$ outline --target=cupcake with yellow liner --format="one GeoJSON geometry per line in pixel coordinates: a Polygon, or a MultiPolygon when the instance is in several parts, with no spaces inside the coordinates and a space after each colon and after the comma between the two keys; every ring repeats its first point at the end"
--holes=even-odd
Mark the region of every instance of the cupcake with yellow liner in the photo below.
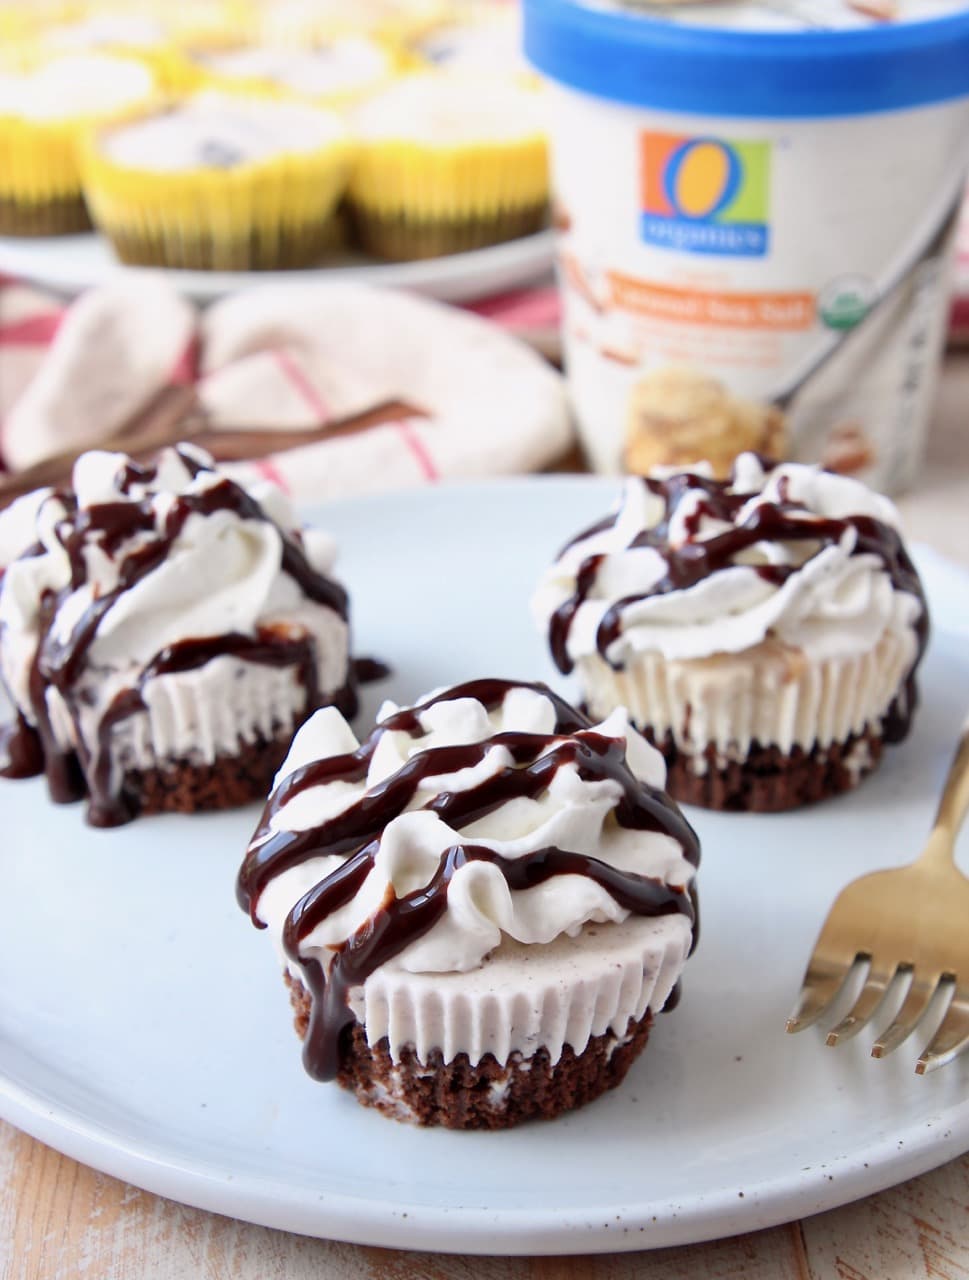
{"type": "Polygon", "coordinates": [[[204,55],[194,59],[200,79],[206,86],[221,90],[263,96],[291,98],[337,109],[347,109],[388,85],[403,69],[403,55],[391,45],[364,35],[346,34],[334,37],[311,48],[257,45],[204,55]]]}
{"type": "Polygon", "coordinates": [[[6,53],[8,43],[32,39],[53,23],[69,20],[75,16],[78,8],[75,4],[63,3],[59,0],[31,0],[30,4],[19,0],[6,0],[0,3],[0,56],[6,53]]]}
{"type": "Polygon", "coordinates": [[[434,30],[453,22],[457,5],[443,0],[328,0],[324,5],[317,0],[279,0],[263,7],[258,22],[259,38],[272,45],[310,46],[339,34],[356,33],[368,34],[403,45],[419,40],[434,30]]]}
{"type": "Polygon", "coordinates": [[[79,8],[70,18],[44,28],[34,43],[46,54],[87,51],[107,52],[146,62],[156,74],[161,85],[172,94],[184,94],[199,87],[204,76],[193,59],[242,47],[253,38],[255,17],[252,5],[240,0],[216,0],[180,5],[145,0],[138,4],[94,3],[79,8]]]}
{"type": "Polygon", "coordinates": [[[546,223],[549,191],[548,159],[542,95],[503,77],[433,72],[408,76],[360,107],[351,117],[360,146],[349,189],[349,200],[362,247],[381,257],[400,260],[432,257],[476,248],[534,233],[546,223]]]}
{"type": "Polygon", "coordinates": [[[189,3],[173,3],[169,0],[148,0],[144,10],[155,16],[163,23],[172,43],[188,55],[234,48],[255,38],[258,8],[251,0],[193,0],[189,3]]]}
{"type": "Polygon", "coordinates": [[[105,53],[142,62],[150,68],[162,88],[173,93],[183,91],[192,83],[194,73],[185,55],[172,41],[165,25],[159,17],[139,11],[97,8],[74,21],[58,24],[44,31],[36,43],[46,56],[87,53],[105,53]]]}
{"type": "Polygon", "coordinates": [[[302,267],[313,263],[328,249],[333,237],[333,214],[346,184],[353,155],[348,129],[336,114],[305,104],[210,93],[198,94],[175,106],[147,113],[137,120],[90,134],[84,151],[85,191],[95,224],[108,236],[122,261],[133,264],[208,270],[267,270],[302,267]]]}
{"type": "Polygon", "coordinates": [[[728,478],[736,456],[750,450],[778,460],[786,456],[787,441],[784,414],[774,406],[750,401],[732,395],[720,381],[696,369],[670,365],[651,371],[635,384],[629,396],[624,462],[627,471],[646,476],[657,466],[686,466],[703,461],[709,464],[716,479],[728,478]]]}
{"type": "Polygon", "coordinates": [[[79,157],[82,136],[89,127],[123,120],[144,109],[157,96],[157,76],[141,62],[93,52],[39,60],[27,67],[0,70],[0,234],[25,236],[62,234],[86,229],[90,224],[82,192],[79,157]]]}
{"type": "Polygon", "coordinates": [[[466,8],[465,0],[458,3],[441,0],[369,0],[367,7],[372,15],[373,29],[388,38],[409,46],[426,37],[433,31],[454,21],[456,12],[464,12],[466,8]]]}
{"type": "Polygon", "coordinates": [[[513,76],[524,83],[538,86],[541,80],[526,60],[523,49],[522,15],[519,6],[487,4],[460,11],[452,22],[438,26],[421,37],[415,44],[416,51],[425,61],[442,69],[494,73],[513,76]]]}

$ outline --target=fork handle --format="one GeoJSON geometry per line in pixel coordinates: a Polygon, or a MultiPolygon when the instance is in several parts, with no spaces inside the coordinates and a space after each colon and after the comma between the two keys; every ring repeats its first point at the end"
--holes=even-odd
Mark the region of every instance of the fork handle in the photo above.
{"type": "Polygon", "coordinates": [[[967,721],[948,772],[939,804],[933,828],[925,854],[933,857],[943,856],[947,859],[953,855],[956,838],[969,809],[969,721],[967,721]]]}

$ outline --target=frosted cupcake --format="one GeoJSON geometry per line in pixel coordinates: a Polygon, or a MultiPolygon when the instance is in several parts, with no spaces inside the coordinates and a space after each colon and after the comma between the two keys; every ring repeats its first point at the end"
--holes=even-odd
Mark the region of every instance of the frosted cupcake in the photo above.
{"type": "Polygon", "coordinates": [[[878,764],[884,743],[904,738],[916,705],[916,671],[927,638],[928,616],[920,581],[902,542],[894,505],[854,480],[800,464],[767,465],[754,454],[743,454],[726,482],[695,472],[675,472],[628,481],[618,511],[576,537],[560,554],[535,593],[534,610],[560,671],[576,670],[590,714],[599,719],[621,705],[666,757],[671,792],[679,799],[720,809],[784,810],[852,788],[878,764]]]}
{"type": "Polygon", "coordinates": [[[257,23],[259,7],[250,0],[194,0],[190,3],[173,4],[168,0],[149,0],[148,9],[162,21],[172,41],[187,54],[233,48],[253,37],[257,23]]]}
{"type": "Polygon", "coordinates": [[[48,53],[106,53],[140,61],[148,65],[165,91],[176,91],[186,83],[188,65],[181,52],[173,43],[162,19],[145,12],[134,12],[109,9],[102,11],[94,10],[72,21],[56,25],[45,31],[39,43],[48,53]]]}
{"type": "Polygon", "coordinates": [[[352,117],[359,136],[359,148],[348,195],[362,246],[378,256],[394,259],[426,258],[480,247],[536,232],[546,223],[549,179],[542,94],[497,76],[437,72],[406,77],[359,108],[352,117]]]}
{"type": "Polygon", "coordinates": [[[107,10],[90,12],[72,21],[55,24],[45,31],[42,41],[48,50],[59,54],[97,51],[126,54],[130,52],[151,55],[161,50],[167,43],[166,31],[160,20],[147,13],[107,10]]]}
{"type": "Polygon", "coordinates": [[[403,45],[419,40],[438,27],[453,20],[454,0],[328,0],[324,6],[317,0],[274,0],[273,4],[263,6],[259,15],[258,28],[261,38],[268,43],[295,46],[310,46],[339,34],[356,33],[368,34],[403,45]]]}
{"type": "Polygon", "coordinates": [[[109,238],[122,261],[134,264],[217,270],[255,270],[300,267],[314,263],[334,240],[333,215],[347,180],[353,151],[346,128],[337,115],[302,104],[202,93],[179,105],[92,135],[85,152],[85,191],[94,221],[109,238]]]}
{"type": "Polygon", "coordinates": [[[156,465],[142,468],[121,454],[87,452],[75,464],[72,491],[39,490],[20,499],[0,515],[0,676],[17,713],[0,738],[0,773],[13,778],[46,772],[53,800],[62,803],[88,796],[88,821],[97,826],[115,826],[141,813],[223,808],[264,796],[298,725],[311,710],[331,701],[351,713],[355,702],[348,652],[347,597],[342,587],[326,576],[333,554],[328,538],[297,531],[285,497],[271,485],[247,490],[220,475],[203,451],[184,444],[162,452],[156,465]]]}
{"type": "Polygon", "coordinates": [[[200,69],[213,86],[231,91],[290,97],[335,109],[348,108],[389,83],[400,67],[400,56],[392,46],[362,35],[341,35],[306,49],[281,46],[256,46],[210,54],[196,60],[200,69]]]}
{"type": "Polygon", "coordinates": [[[645,1044],[653,1018],[671,999],[694,938],[697,838],[665,791],[663,760],[630,726],[621,710],[596,726],[542,685],[483,679],[438,692],[409,709],[385,703],[373,734],[361,745],[336,709],[322,710],[299,730],[239,874],[239,901],[274,940],[290,989],[308,1072],[319,1080],[336,1080],[363,1102],[401,1120],[459,1128],[501,1128],[578,1107],[619,1083],[645,1044]]]}
{"type": "Polygon", "coordinates": [[[0,69],[0,234],[28,236],[62,234],[86,229],[90,224],[82,192],[79,158],[80,135],[94,124],[122,119],[143,108],[156,94],[156,77],[142,62],[93,53],[50,58],[28,67],[0,69]]]}
{"type": "Polygon", "coordinates": [[[454,14],[452,23],[434,29],[416,43],[417,50],[428,62],[451,71],[497,74],[516,77],[527,83],[538,83],[534,72],[524,56],[521,12],[519,5],[482,6],[454,14]]]}

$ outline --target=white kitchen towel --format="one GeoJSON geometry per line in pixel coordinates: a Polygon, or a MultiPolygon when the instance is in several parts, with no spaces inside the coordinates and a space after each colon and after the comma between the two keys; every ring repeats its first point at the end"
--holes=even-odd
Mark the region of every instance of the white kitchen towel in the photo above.
{"type": "Polygon", "coordinates": [[[314,500],[449,478],[540,470],[568,451],[573,437],[563,380],[540,356],[493,324],[467,312],[399,292],[342,284],[253,287],[200,312],[179,296],[160,273],[132,272],[81,297],[58,318],[46,354],[7,410],[0,439],[4,464],[12,473],[105,442],[123,443],[125,428],[167,388],[194,382],[200,413],[193,414],[193,431],[240,472],[271,476],[298,500],[314,500]]]}

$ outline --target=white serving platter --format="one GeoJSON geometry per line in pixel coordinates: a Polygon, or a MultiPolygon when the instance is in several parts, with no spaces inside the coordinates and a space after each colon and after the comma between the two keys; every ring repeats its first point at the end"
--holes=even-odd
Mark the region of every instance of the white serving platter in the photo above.
{"type": "MultiPolygon", "coordinates": [[[[233,878],[257,813],[148,819],[111,833],[88,829],[79,808],[49,806],[42,782],[1,783],[3,927],[0,931],[0,1116],[77,1159],[150,1190],[210,1210],[298,1232],[377,1245],[485,1253],[582,1253],[674,1245],[761,1228],[833,1207],[934,1167],[969,1148],[969,1057],[926,1078],[915,1077],[916,1043],[880,1063],[869,1058],[867,1036],[833,1052],[814,1031],[790,1038],[783,1029],[821,919],[841,885],[863,871],[904,861],[920,848],[969,697],[969,575],[927,552],[920,556],[935,624],[922,678],[923,703],[911,736],[856,793],[805,811],[768,817],[688,811],[702,838],[700,945],[686,972],[681,1007],[658,1019],[649,1044],[622,1087],[580,1112],[506,1133],[458,1133],[412,1128],[367,1111],[336,1086],[315,1084],[303,1072],[286,996],[267,938],[254,930],[234,902],[233,878]]],[[[487,674],[547,679],[561,687],[528,616],[527,601],[536,576],[566,538],[611,505],[614,481],[564,477],[445,487],[333,504],[315,513],[342,545],[341,571],[351,590],[357,650],[388,659],[395,674],[366,692],[362,729],[384,695],[405,701],[436,685],[487,674]]]]}
{"type": "MultiPolygon", "coordinates": [[[[553,258],[553,232],[545,232],[477,250],[431,259],[394,263],[348,255],[330,265],[303,270],[248,272],[165,270],[164,274],[183,295],[202,303],[251,286],[290,284],[317,284],[325,280],[351,281],[407,289],[447,302],[465,302],[519,288],[543,279],[551,270],[553,258]]],[[[95,233],[66,236],[29,238],[0,237],[0,272],[26,280],[69,296],[106,282],[126,269],[116,258],[107,240],[95,233]]]]}

